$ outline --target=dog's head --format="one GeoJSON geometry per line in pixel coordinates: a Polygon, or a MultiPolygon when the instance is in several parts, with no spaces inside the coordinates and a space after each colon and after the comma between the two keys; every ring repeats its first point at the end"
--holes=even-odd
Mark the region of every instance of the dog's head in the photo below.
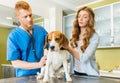
{"type": "Polygon", "coordinates": [[[52,51],[57,51],[63,49],[67,46],[69,45],[69,44],[68,40],[64,34],[59,31],[53,31],[51,32],[47,35],[44,48],[46,48],[46,45],[49,44],[49,49],[52,51]]]}

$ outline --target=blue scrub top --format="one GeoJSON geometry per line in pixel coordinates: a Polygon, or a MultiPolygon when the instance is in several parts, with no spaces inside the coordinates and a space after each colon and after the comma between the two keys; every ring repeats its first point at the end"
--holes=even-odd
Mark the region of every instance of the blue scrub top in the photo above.
{"type": "MultiPolygon", "coordinates": [[[[35,57],[34,53],[32,49],[32,40],[30,35],[24,30],[18,27],[17,27],[13,30],[11,30],[13,31],[9,34],[7,42],[7,60],[11,61],[14,60],[20,60],[30,62],[37,62],[37,61],[35,57]]],[[[33,25],[32,35],[34,39],[34,46],[36,53],[36,55],[38,59],[39,61],[43,55],[44,49],[43,51],[46,35],[48,34],[46,30],[42,27],[37,25],[33,25]]],[[[34,75],[38,72],[40,72],[40,67],[39,69],[23,70],[25,69],[16,68],[16,77],[20,77],[25,76],[34,75]]]]}

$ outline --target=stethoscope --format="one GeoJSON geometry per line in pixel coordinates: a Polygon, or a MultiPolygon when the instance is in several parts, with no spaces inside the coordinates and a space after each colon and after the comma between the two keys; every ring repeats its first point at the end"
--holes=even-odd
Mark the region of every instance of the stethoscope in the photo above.
{"type": "Polygon", "coordinates": [[[28,32],[32,41],[32,50],[34,54],[36,60],[38,63],[39,60],[36,54],[36,52],[34,44],[34,39],[33,35],[29,32],[28,32]]]}

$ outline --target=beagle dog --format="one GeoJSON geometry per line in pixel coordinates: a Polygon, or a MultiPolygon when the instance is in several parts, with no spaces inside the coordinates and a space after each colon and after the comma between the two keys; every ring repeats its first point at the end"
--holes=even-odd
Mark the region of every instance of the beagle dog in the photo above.
{"type": "Polygon", "coordinates": [[[45,49],[44,51],[44,55],[47,55],[47,59],[45,67],[41,68],[41,73],[38,73],[37,75],[37,79],[42,79],[43,77],[43,82],[49,82],[49,77],[53,77],[62,78],[63,76],[63,72],[64,72],[66,77],[66,81],[72,81],[72,80],[69,73],[68,62],[68,51],[63,48],[68,45],[69,45],[68,39],[66,38],[64,34],[59,31],[53,31],[49,33],[46,38],[45,45],[46,48],[46,45],[49,44],[49,49],[47,50],[45,49]]]}

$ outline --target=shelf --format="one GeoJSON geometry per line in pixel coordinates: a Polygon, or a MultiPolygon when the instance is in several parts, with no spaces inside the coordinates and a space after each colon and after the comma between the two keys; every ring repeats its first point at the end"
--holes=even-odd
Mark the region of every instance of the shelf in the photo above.
{"type": "Polygon", "coordinates": [[[110,49],[115,48],[120,48],[120,46],[100,46],[96,49],[108,48],[112,48],[110,49]]]}
{"type": "Polygon", "coordinates": [[[98,71],[100,72],[100,76],[111,77],[116,78],[120,78],[120,71],[119,73],[115,73],[111,71],[104,70],[100,71],[102,70],[98,71]]]}

